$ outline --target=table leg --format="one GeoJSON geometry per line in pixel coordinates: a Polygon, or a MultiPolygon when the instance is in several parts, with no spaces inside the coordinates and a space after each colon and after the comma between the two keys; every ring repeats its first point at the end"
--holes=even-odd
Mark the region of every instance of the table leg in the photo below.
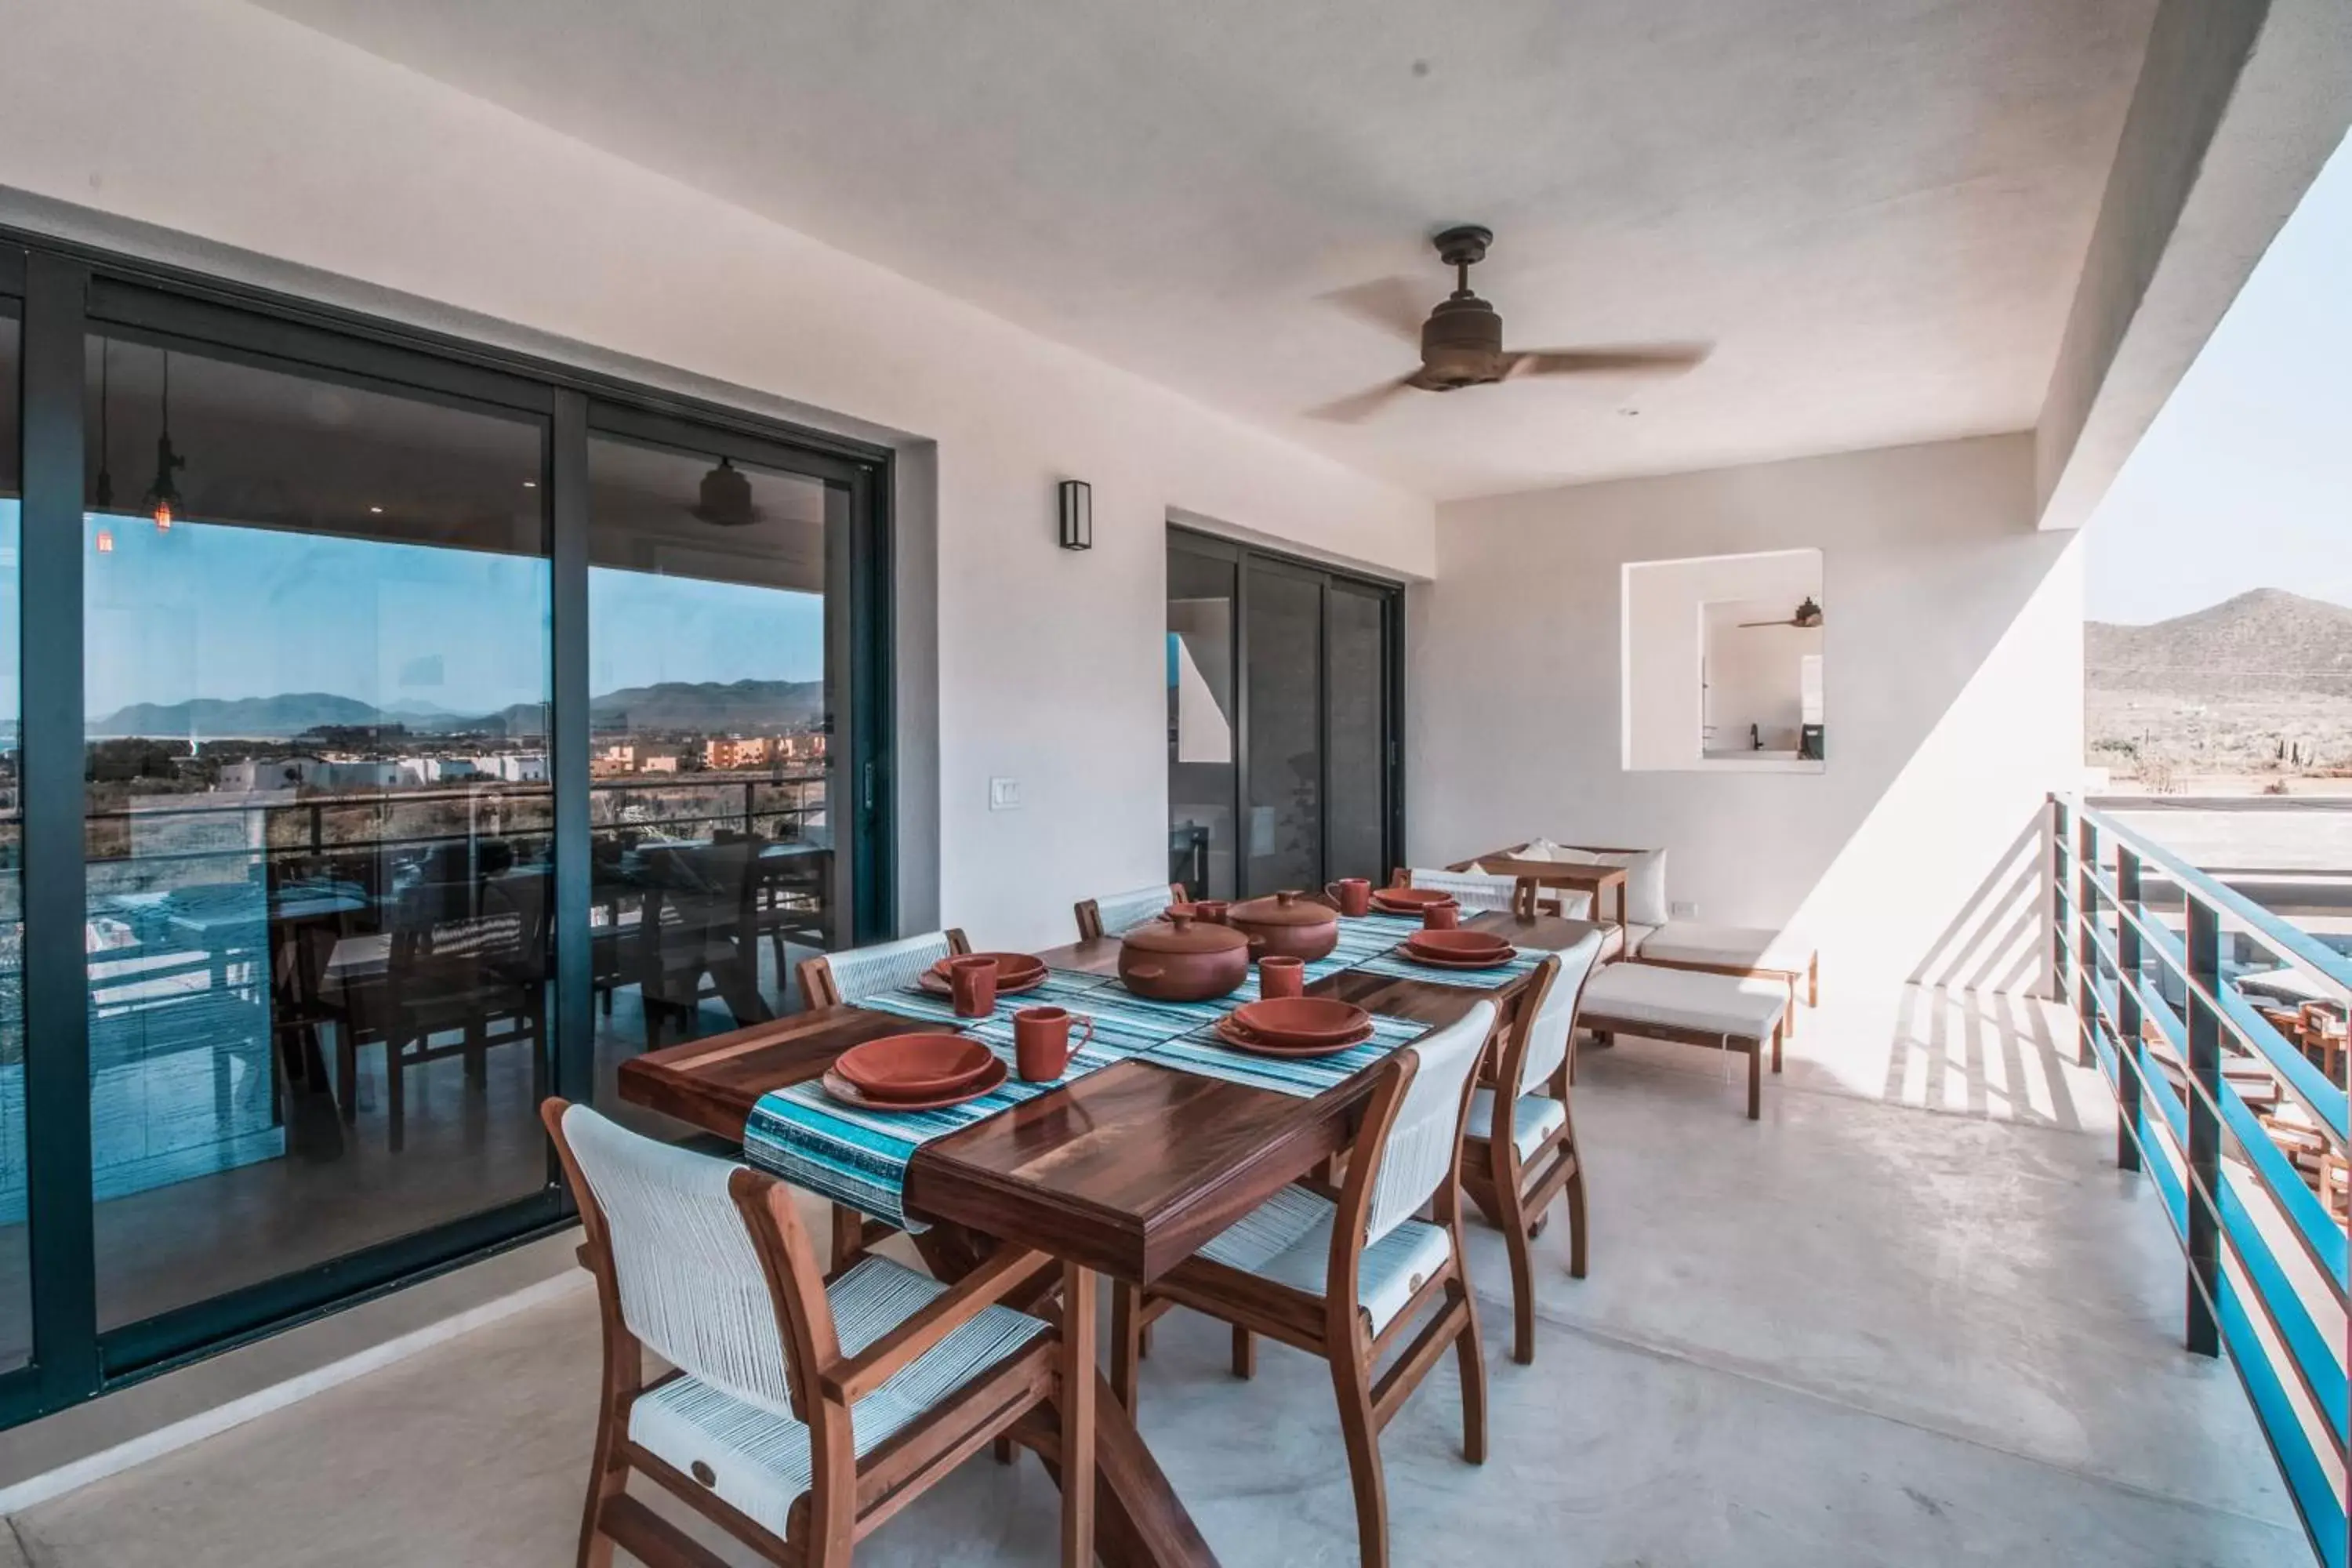
{"type": "Polygon", "coordinates": [[[1064,1268],[1063,1360],[1060,1400],[1063,1500],[1061,1541],[1063,1568],[1094,1568],[1097,1390],[1097,1278],[1092,1270],[1066,1261],[1064,1268]]]}

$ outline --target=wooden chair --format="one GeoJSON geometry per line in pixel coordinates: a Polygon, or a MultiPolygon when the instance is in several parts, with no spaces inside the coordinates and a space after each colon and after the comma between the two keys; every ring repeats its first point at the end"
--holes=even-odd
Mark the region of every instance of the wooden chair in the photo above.
{"type": "MultiPolygon", "coordinates": [[[[1531,879],[1518,879],[1482,873],[1399,868],[1392,874],[1391,887],[1437,889],[1452,893],[1465,912],[1507,912],[1517,915],[1546,914],[1561,915],[1565,909],[1559,898],[1539,898],[1537,884],[1531,879]]],[[[1589,909],[1589,895],[1584,895],[1584,905],[1589,909]]]]}
{"type": "Polygon", "coordinates": [[[1247,1379],[1254,1373],[1254,1334],[1263,1334],[1327,1360],[1330,1366],[1356,1500],[1361,1562],[1369,1568],[1388,1563],[1385,1489],[1377,1436],[1449,1345],[1456,1353],[1464,1403],[1464,1445],[1470,1463],[1485,1462],[1486,1384],[1475,1302],[1465,1263],[1457,1185],[1463,1119],[1497,1014],[1493,1002],[1481,1000],[1460,1020],[1393,1054],[1382,1067],[1351,1152],[1343,1189],[1295,1184],[1216,1237],[1145,1292],[1121,1281],[1113,1290],[1113,1388],[1131,1413],[1137,1405],[1138,1336],[1146,1323],[1177,1304],[1192,1308],[1233,1326],[1234,1374],[1247,1379]],[[1441,1297],[1444,1305],[1377,1380],[1373,1371],[1404,1329],[1441,1297]],[[1413,1216],[1433,1200],[1434,1224],[1413,1216]]]}
{"type": "Polygon", "coordinates": [[[1156,884],[1125,892],[1080,900],[1074,907],[1080,941],[1091,941],[1106,936],[1121,936],[1130,929],[1158,916],[1169,904],[1190,901],[1182,884],[1156,884]]]}
{"type": "Polygon", "coordinates": [[[1533,1241],[1542,1233],[1552,1200],[1565,1193],[1569,1216],[1570,1275],[1580,1279],[1587,1273],[1586,1194],[1580,1151],[1576,1144],[1570,1110],[1571,1052],[1579,1003],[1603,940],[1596,930],[1544,963],[1504,1044],[1492,1085],[1475,1089],[1465,1127],[1461,1181],[1464,1192],[1506,1238],[1514,1292],[1514,1359],[1524,1365],[1532,1362],[1534,1329],[1533,1241]]]}
{"type": "MultiPolygon", "coordinates": [[[[801,962],[798,972],[804,1006],[811,1008],[853,1004],[875,994],[908,985],[941,958],[971,951],[961,929],[950,929],[839,952],[815,955],[801,962]]],[[[858,1254],[893,1233],[896,1228],[845,1205],[835,1205],[832,1211],[831,1270],[836,1272],[847,1267],[858,1254]]]]}
{"type": "Polygon", "coordinates": [[[1053,1261],[1008,1247],[952,1288],[878,1256],[826,1282],[784,1185],[764,1173],[630,1133],[588,1108],[550,1098],[541,1109],[583,1217],[583,1261],[597,1279],[604,1352],[598,1422],[577,1562],[584,1568],[607,1568],[616,1545],[654,1568],[724,1568],[723,1561],[625,1489],[632,1472],[656,1483],[771,1563],[830,1567],[849,1563],[855,1543],[974,1452],[1009,1431],[1055,1393],[1058,1337],[1049,1323],[1000,1304],[1015,1292],[1034,1289],[1053,1261]],[[675,1369],[647,1383],[643,1352],[649,1348],[675,1369]]]}

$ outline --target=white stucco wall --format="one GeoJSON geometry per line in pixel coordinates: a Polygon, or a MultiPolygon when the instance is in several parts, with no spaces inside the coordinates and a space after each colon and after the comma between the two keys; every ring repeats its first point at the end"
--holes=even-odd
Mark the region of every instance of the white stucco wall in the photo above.
{"type": "Polygon", "coordinates": [[[79,237],[677,385],[860,434],[899,437],[902,912],[910,924],[945,918],[992,945],[1065,938],[1076,897],[1165,877],[1164,520],[1171,507],[1400,576],[1426,575],[1434,564],[1431,505],[789,230],[265,12],[227,0],[76,0],[72,5],[0,0],[0,222],[79,237]],[[1085,555],[1055,547],[1055,482],[1067,476],[1093,483],[1096,549],[1085,555]],[[1022,809],[991,813],[986,781],[1002,773],[1022,781],[1022,809]]]}
{"type": "Polygon", "coordinates": [[[1705,921],[1801,924],[1822,943],[1825,984],[1882,990],[1913,975],[2002,987],[2036,984],[2042,957],[2028,854],[2044,792],[2076,780],[2081,758],[2080,563],[2072,535],[2037,531],[2032,437],[2020,434],[1450,503],[1440,511],[1437,580],[1411,592],[1410,841],[1415,864],[1436,864],[1540,834],[1566,841],[1666,847],[1670,899],[1696,902],[1705,921]],[[1822,773],[1627,773],[1621,754],[1621,568],[1627,562],[1805,547],[1822,551],[1828,766],[1822,773]]]}

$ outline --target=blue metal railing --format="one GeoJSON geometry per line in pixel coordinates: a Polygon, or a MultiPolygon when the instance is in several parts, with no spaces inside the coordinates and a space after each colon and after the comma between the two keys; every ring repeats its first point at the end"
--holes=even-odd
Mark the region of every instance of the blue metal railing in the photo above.
{"type": "Polygon", "coordinates": [[[2322,1172],[2347,1153],[2347,1100],[2339,1057],[2334,1079],[2237,990],[2222,939],[2352,996],[2352,961],[2113,817],[2070,799],[2053,797],[2053,963],[2076,1016],[2082,1061],[2099,1066],[2117,1099],[2119,1165],[2148,1172],[2188,1260],[2185,1341],[2193,1352],[2229,1354],[2280,1467],[2319,1561],[2328,1568],[2347,1568],[2347,1226],[2285,1152],[2235,1078],[2246,1072],[2268,1086],[2258,1098],[2292,1108],[2296,1136],[2323,1142],[2322,1172]],[[2168,882],[2182,899],[2179,931],[2149,912],[2149,884],[2168,882]]]}

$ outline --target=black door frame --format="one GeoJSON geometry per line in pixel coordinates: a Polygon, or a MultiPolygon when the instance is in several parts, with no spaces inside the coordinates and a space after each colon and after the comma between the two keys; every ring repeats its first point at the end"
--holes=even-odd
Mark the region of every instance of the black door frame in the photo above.
{"type": "Polygon", "coordinates": [[[894,822],[888,785],[892,735],[891,450],[548,361],[46,237],[0,228],[0,308],[20,317],[22,444],[20,678],[27,1204],[32,1361],[0,1376],[0,1426],[16,1425],[555,1231],[574,1217],[551,1154],[546,1184],[530,1196],[102,1333],[98,1331],[85,952],[83,614],[84,338],[94,329],[439,402],[530,415],[541,424],[551,574],[551,786],[554,793],[554,1084],[584,1101],[594,1070],[587,942],[561,936],[587,931],[589,874],[586,440],[591,428],[640,424],[681,435],[690,450],[756,447],[762,462],[836,478],[850,489],[853,528],[841,583],[851,610],[828,658],[844,644],[849,712],[837,718],[845,802],[828,804],[837,842],[849,842],[850,936],[861,941],[895,929],[894,822]]]}
{"type": "Polygon", "coordinates": [[[1404,721],[1404,620],[1402,584],[1171,523],[1167,531],[1167,550],[1231,563],[1234,569],[1234,600],[1231,647],[1234,733],[1232,795],[1235,896],[1243,899],[1276,890],[1250,887],[1246,849],[1249,743],[1248,612],[1252,571],[1271,572],[1312,582],[1318,587],[1317,694],[1318,766],[1318,860],[1328,869],[1329,862],[1329,710],[1328,679],[1331,658],[1328,596],[1335,590],[1373,596],[1381,604],[1384,652],[1383,710],[1384,745],[1382,835],[1384,861],[1391,866],[1403,864],[1405,797],[1402,734],[1404,721]]]}

